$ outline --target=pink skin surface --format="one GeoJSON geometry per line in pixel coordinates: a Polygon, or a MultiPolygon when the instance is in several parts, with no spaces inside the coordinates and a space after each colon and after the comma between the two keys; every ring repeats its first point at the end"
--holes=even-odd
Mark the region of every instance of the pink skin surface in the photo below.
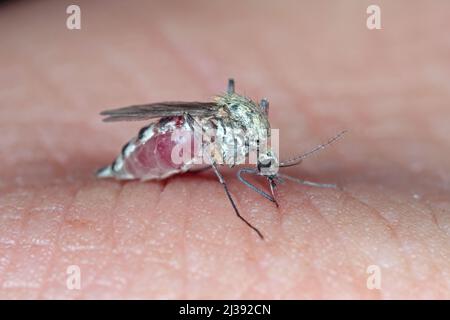
{"type": "Polygon", "coordinates": [[[82,10],[82,30],[66,30],[66,1],[28,1],[8,2],[0,4],[0,229],[0,298],[337,298],[450,298],[450,48],[448,39],[450,3],[446,1],[377,1],[382,10],[382,31],[366,29],[366,8],[373,1],[245,1],[238,2],[220,1],[132,1],[77,1],[82,10]],[[147,123],[102,124],[98,111],[138,103],[174,100],[208,100],[225,89],[227,77],[235,77],[238,91],[256,99],[269,97],[271,126],[279,128],[283,159],[308,150],[341,130],[350,130],[343,140],[286,172],[295,176],[319,182],[337,183],[341,190],[318,189],[287,183],[278,188],[279,209],[237,181],[234,170],[223,171],[242,214],[265,234],[264,242],[235,216],[220,184],[211,172],[177,176],[161,182],[123,182],[95,179],[94,170],[111,162],[126,141],[147,123]],[[66,269],[73,264],[81,269],[81,290],[68,290],[66,269]],[[366,285],[369,265],[381,268],[381,289],[369,290],[366,285]]]}

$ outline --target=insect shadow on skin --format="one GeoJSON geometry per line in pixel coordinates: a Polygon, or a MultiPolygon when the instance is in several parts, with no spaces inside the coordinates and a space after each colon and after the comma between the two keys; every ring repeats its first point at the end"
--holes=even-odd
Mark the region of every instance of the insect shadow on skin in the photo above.
{"type": "Polygon", "coordinates": [[[227,92],[218,96],[211,102],[163,102],[125,107],[101,112],[105,122],[149,120],[154,119],[150,124],[142,128],[137,135],[124,145],[121,152],[112,164],[97,171],[97,177],[124,180],[138,179],[143,180],[162,180],[179,173],[188,172],[201,172],[212,168],[223,188],[237,216],[263,239],[262,233],[241,215],[229,190],[226,182],[218,167],[225,164],[230,168],[243,163],[236,160],[249,157],[249,138],[256,139],[256,162],[254,167],[239,168],[237,178],[245,185],[279,207],[275,192],[277,185],[287,180],[308,186],[326,188],[335,188],[335,184],[324,184],[304,180],[280,173],[279,169],[298,165],[307,157],[339,139],[347,131],[342,131],[324,143],[301,155],[281,162],[273,150],[259,140],[262,136],[266,142],[270,135],[270,124],[268,119],[269,101],[263,98],[259,104],[235,92],[235,84],[233,79],[229,79],[227,92]],[[187,132],[189,147],[192,142],[200,144],[200,151],[195,152],[187,161],[180,162],[174,161],[172,151],[186,142],[186,139],[174,139],[175,132],[187,132]],[[262,176],[267,179],[269,192],[264,191],[247,180],[244,175],[262,176]],[[235,130],[241,130],[245,135],[246,139],[237,139],[234,134],[235,130]],[[209,135],[211,131],[217,132],[215,136],[209,135]]]}

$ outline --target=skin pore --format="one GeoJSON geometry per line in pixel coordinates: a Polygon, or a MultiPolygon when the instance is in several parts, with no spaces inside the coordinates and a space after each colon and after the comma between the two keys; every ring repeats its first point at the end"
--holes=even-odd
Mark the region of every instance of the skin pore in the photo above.
{"type": "Polygon", "coordinates": [[[9,2],[0,4],[0,31],[2,42],[0,57],[0,298],[250,298],[353,298],[372,299],[409,298],[450,298],[450,109],[449,48],[442,31],[449,29],[448,11],[450,4],[445,1],[378,1],[382,11],[382,30],[367,30],[366,23],[368,1],[245,1],[237,3],[198,1],[140,2],[128,6],[119,1],[79,1],[82,14],[82,30],[67,30],[65,1],[9,2]],[[98,111],[138,103],[173,100],[206,101],[223,90],[229,76],[236,79],[236,91],[258,100],[266,96],[270,102],[269,117],[273,128],[280,128],[281,158],[285,160],[315,147],[343,129],[349,130],[343,139],[294,167],[282,170],[289,175],[312,181],[337,184],[339,189],[325,189],[302,186],[288,181],[277,188],[279,208],[239,182],[235,170],[221,170],[242,215],[264,234],[265,242],[237,218],[214,173],[185,174],[159,182],[123,182],[95,179],[94,170],[112,161],[124,143],[147,123],[102,124],[98,111]],[[67,289],[68,266],[78,266],[81,273],[81,290],[67,289]],[[381,288],[369,290],[367,284],[369,266],[377,266],[381,274],[381,288]]]}

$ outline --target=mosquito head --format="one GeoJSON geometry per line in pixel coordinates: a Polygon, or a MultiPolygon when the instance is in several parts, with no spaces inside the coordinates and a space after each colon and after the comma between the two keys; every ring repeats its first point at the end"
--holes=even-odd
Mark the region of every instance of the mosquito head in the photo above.
{"type": "Polygon", "coordinates": [[[274,155],[272,151],[268,151],[268,152],[260,154],[258,159],[257,168],[258,174],[263,176],[270,177],[276,176],[277,173],[279,168],[279,163],[278,159],[275,154],[274,155]]]}

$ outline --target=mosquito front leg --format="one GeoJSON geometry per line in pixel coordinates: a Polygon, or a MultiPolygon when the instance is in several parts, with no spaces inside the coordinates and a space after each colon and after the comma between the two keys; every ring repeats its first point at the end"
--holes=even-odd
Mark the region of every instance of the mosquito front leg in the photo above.
{"type": "Polygon", "coordinates": [[[228,189],[228,187],[222,175],[219,171],[216,164],[212,162],[212,167],[219,181],[222,185],[224,188],[226,194],[237,216],[248,226],[256,232],[261,239],[265,239],[264,238],[261,232],[243,217],[241,216],[237,207],[228,189]]]}
{"type": "Polygon", "coordinates": [[[272,202],[276,202],[274,198],[270,195],[255,186],[242,177],[242,173],[249,173],[257,175],[258,173],[255,169],[247,168],[243,168],[238,171],[237,176],[240,181],[253,190],[265,198],[271,201],[272,202]]]}

